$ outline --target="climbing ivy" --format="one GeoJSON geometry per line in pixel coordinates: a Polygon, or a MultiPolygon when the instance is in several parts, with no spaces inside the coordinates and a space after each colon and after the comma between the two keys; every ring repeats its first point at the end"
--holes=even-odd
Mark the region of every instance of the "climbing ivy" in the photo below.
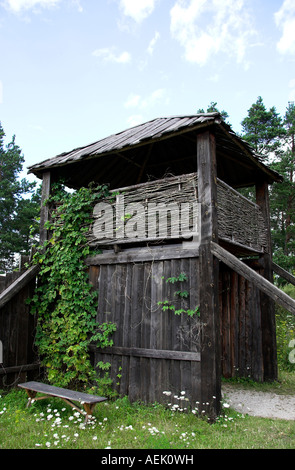
{"type": "MultiPolygon", "coordinates": [[[[159,300],[158,305],[162,306],[162,310],[164,311],[168,310],[173,311],[175,315],[187,314],[188,316],[192,317],[195,315],[200,316],[199,306],[196,306],[195,309],[182,309],[184,308],[177,309],[171,300],[165,300],[160,302],[159,300]]],[[[186,273],[180,273],[180,275],[167,278],[165,283],[172,283],[170,284],[180,283],[188,280],[186,273]]],[[[184,299],[189,297],[189,294],[187,290],[178,290],[174,292],[174,296],[180,298],[184,299]]],[[[165,279],[163,276],[162,279],[165,279]]]]}
{"type": "Polygon", "coordinates": [[[112,341],[109,336],[115,329],[115,325],[110,323],[98,324],[96,320],[97,310],[97,294],[90,284],[86,266],[84,262],[85,258],[91,254],[86,235],[92,222],[93,205],[99,198],[108,196],[107,186],[90,186],[71,193],[66,193],[60,185],[56,185],[52,191],[54,195],[47,202],[52,207],[50,221],[45,225],[51,235],[42,247],[38,249],[34,257],[34,262],[40,264],[40,271],[38,277],[38,286],[33,297],[30,301],[32,313],[37,314],[38,320],[36,336],[36,344],[47,372],[49,382],[59,386],[72,388],[85,387],[97,380],[96,372],[91,363],[89,353],[89,344],[95,342],[99,348],[112,345],[112,341]]]}

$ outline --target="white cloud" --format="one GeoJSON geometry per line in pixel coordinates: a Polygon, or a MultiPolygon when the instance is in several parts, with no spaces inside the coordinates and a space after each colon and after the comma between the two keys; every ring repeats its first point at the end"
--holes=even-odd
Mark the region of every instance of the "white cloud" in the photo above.
{"type": "Polygon", "coordinates": [[[120,0],[120,7],[124,15],[130,17],[138,23],[142,22],[142,21],[152,13],[155,7],[156,0],[120,0]]]}
{"type": "Polygon", "coordinates": [[[295,53],[295,5],[294,0],[284,0],[283,4],[279,10],[274,14],[275,21],[277,26],[282,30],[282,36],[277,44],[277,48],[279,52],[283,54],[288,53],[295,53]]]}
{"type": "Polygon", "coordinates": [[[131,93],[128,98],[124,105],[126,108],[130,108],[139,106],[141,98],[140,95],[138,95],[131,93]]]}
{"type": "Polygon", "coordinates": [[[62,0],[5,0],[4,5],[15,13],[18,13],[24,10],[28,10],[33,8],[36,7],[43,7],[48,8],[56,6],[62,0]]]}
{"type": "Polygon", "coordinates": [[[80,2],[80,0],[72,0],[72,3],[77,7],[78,11],[78,12],[82,13],[83,12],[83,8],[80,2]]]}
{"type": "Polygon", "coordinates": [[[125,51],[119,54],[115,53],[113,48],[101,48],[101,49],[94,50],[92,54],[93,56],[102,58],[104,61],[116,63],[125,64],[131,62],[131,56],[129,52],[125,51]]]}
{"type": "Polygon", "coordinates": [[[177,0],[170,12],[171,19],[170,30],[172,35],[181,45],[184,49],[185,53],[185,57],[187,61],[201,65],[205,65],[211,56],[222,52],[235,57],[237,62],[240,63],[244,60],[246,49],[249,45],[249,38],[256,32],[252,29],[250,16],[247,12],[244,6],[244,0],[191,0],[187,1],[177,0]]]}
{"type": "Polygon", "coordinates": [[[127,120],[128,125],[131,127],[135,126],[143,122],[144,120],[143,116],[138,114],[139,115],[134,115],[130,116],[127,120]]]}
{"type": "Polygon", "coordinates": [[[150,42],[148,46],[147,50],[150,55],[152,55],[156,44],[160,37],[160,33],[157,31],[156,31],[154,36],[150,42]]]}
{"type": "Polygon", "coordinates": [[[150,108],[154,106],[158,103],[163,101],[166,105],[169,102],[165,89],[161,88],[155,90],[145,97],[131,93],[124,104],[125,108],[135,108],[143,110],[144,109],[150,108]]]}

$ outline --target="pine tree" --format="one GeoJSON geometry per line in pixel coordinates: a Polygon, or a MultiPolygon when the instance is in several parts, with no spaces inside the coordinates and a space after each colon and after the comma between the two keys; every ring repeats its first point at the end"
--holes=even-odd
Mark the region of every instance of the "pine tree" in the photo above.
{"type": "MultiPolygon", "coordinates": [[[[207,108],[207,113],[218,112],[221,116],[224,121],[228,123],[227,121],[229,117],[228,113],[224,110],[222,110],[220,111],[217,107],[217,102],[215,102],[211,101],[207,108]]],[[[202,109],[198,109],[197,113],[203,113],[205,112],[203,108],[202,109]]]]}
{"type": "Polygon", "coordinates": [[[284,129],[281,116],[277,113],[276,108],[272,106],[268,111],[266,108],[260,95],[254,104],[249,108],[247,117],[241,121],[243,138],[251,145],[255,152],[266,164],[271,162],[271,160],[280,150],[281,144],[281,140],[284,134],[284,129]]]}
{"type": "Polygon", "coordinates": [[[30,183],[26,178],[20,179],[19,175],[23,168],[24,158],[19,147],[15,144],[15,135],[9,144],[5,147],[4,142],[5,134],[0,121],[0,272],[6,271],[12,269],[15,261],[15,255],[19,253],[28,254],[30,247],[29,237],[30,229],[30,225],[35,223],[39,213],[40,205],[39,190],[35,191],[36,183],[30,183]]]}
{"type": "Polygon", "coordinates": [[[275,262],[290,272],[294,271],[295,265],[295,151],[294,146],[295,124],[295,109],[294,104],[290,103],[283,118],[279,115],[274,106],[267,110],[260,96],[248,111],[248,115],[242,122],[243,133],[242,137],[251,145],[256,153],[262,160],[265,163],[282,175],[284,179],[282,183],[274,183],[270,188],[270,206],[273,258],[275,262]]]}
{"type": "Polygon", "coordinates": [[[274,258],[276,262],[292,272],[295,270],[295,108],[294,103],[289,103],[284,118],[284,125],[285,135],[282,141],[282,149],[278,158],[272,165],[273,169],[279,172],[284,178],[283,183],[275,183],[271,191],[271,207],[274,249],[275,251],[274,258]]]}

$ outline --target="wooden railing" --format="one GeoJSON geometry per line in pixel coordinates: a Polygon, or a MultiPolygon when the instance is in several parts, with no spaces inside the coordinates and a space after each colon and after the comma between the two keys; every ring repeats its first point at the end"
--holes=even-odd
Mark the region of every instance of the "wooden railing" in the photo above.
{"type": "Polygon", "coordinates": [[[246,247],[256,252],[261,253],[267,250],[267,239],[266,224],[260,207],[242,195],[237,191],[222,181],[218,179],[217,191],[218,213],[218,234],[219,238],[234,244],[246,247]]]}
{"type": "Polygon", "coordinates": [[[273,300],[291,313],[295,315],[295,300],[262,276],[256,272],[235,256],[220,246],[215,243],[211,242],[211,253],[215,256],[221,261],[248,280],[254,282],[257,287],[263,292],[273,299],[273,300]]]}
{"type": "MultiPolygon", "coordinates": [[[[185,174],[118,189],[113,191],[111,197],[99,202],[94,209],[94,223],[89,233],[89,243],[96,246],[156,241],[163,242],[173,239],[187,239],[194,233],[194,242],[200,231],[200,207],[198,193],[198,173],[185,174]],[[105,231],[100,231],[103,225],[105,231]],[[136,225],[138,230],[133,231],[136,225]]],[[[261,253],[267,251],[267,225],[260,206],[250,201],[224,182],[217,179],[217,200],[218,238],[254,252],[261,253]]]]}

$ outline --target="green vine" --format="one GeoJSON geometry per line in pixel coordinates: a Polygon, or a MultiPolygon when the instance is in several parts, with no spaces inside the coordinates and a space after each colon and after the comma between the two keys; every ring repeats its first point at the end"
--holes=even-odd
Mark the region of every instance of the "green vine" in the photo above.
{"type": "MultiPolygon", "coordinates": [[[[196,313],[196,315],[200,316],[199,306],[198,306],[194,309],[176,309],[176,308],[174,304],[173,305],[171,300],[166,300],[162,301],[159,301],[158,304],[162,306],[162,310],[164,311],[169,310],[173,311],[175,315],[187,314],[188,316],[193,317],[196,313]]],[[[187,277],[186,273],[180,273],[177,277],[173,276],[166,279],[166,284],[167,283],[176,284],[174,283],[187,281],[187,277]]],[[[187,290],[178,290],[174,292],[174,296],[184,299],[189,297],[189,294],[187,290]]],[[[162,279],[165,279],[163,276],[162,279]]]]}
{"type": "Polygon", "coordinates": [[[86,235],[92,222],[93,207],[97,200],[108,195],[107,186],[83,188],[71,194],[64,191],[60,185],[56,185],[53,189],[54,196],[46,202],[53,207],[50,221],[45,225],[51,235],[45,245],[38,249],[34,257],[34,262],[39,264],[41,268],[38,277],[38,286],[33,297],[30,301],[32,313],[37,314],[38,318],[36,337],[36,344],[47,372],[49,382],[59,386],[73,388],[87,387],[94,384],[97,379],[96,371],[91,364],[89,353],[89,344],[95,342],[99,348],[112,345],[112,341],[109,337],[116,329],[115,325],[111,323],[98,324],[96,320],[97,310],[97,294],[89,283],[89,278],[84,259],[91,254],[86,235]]]}

